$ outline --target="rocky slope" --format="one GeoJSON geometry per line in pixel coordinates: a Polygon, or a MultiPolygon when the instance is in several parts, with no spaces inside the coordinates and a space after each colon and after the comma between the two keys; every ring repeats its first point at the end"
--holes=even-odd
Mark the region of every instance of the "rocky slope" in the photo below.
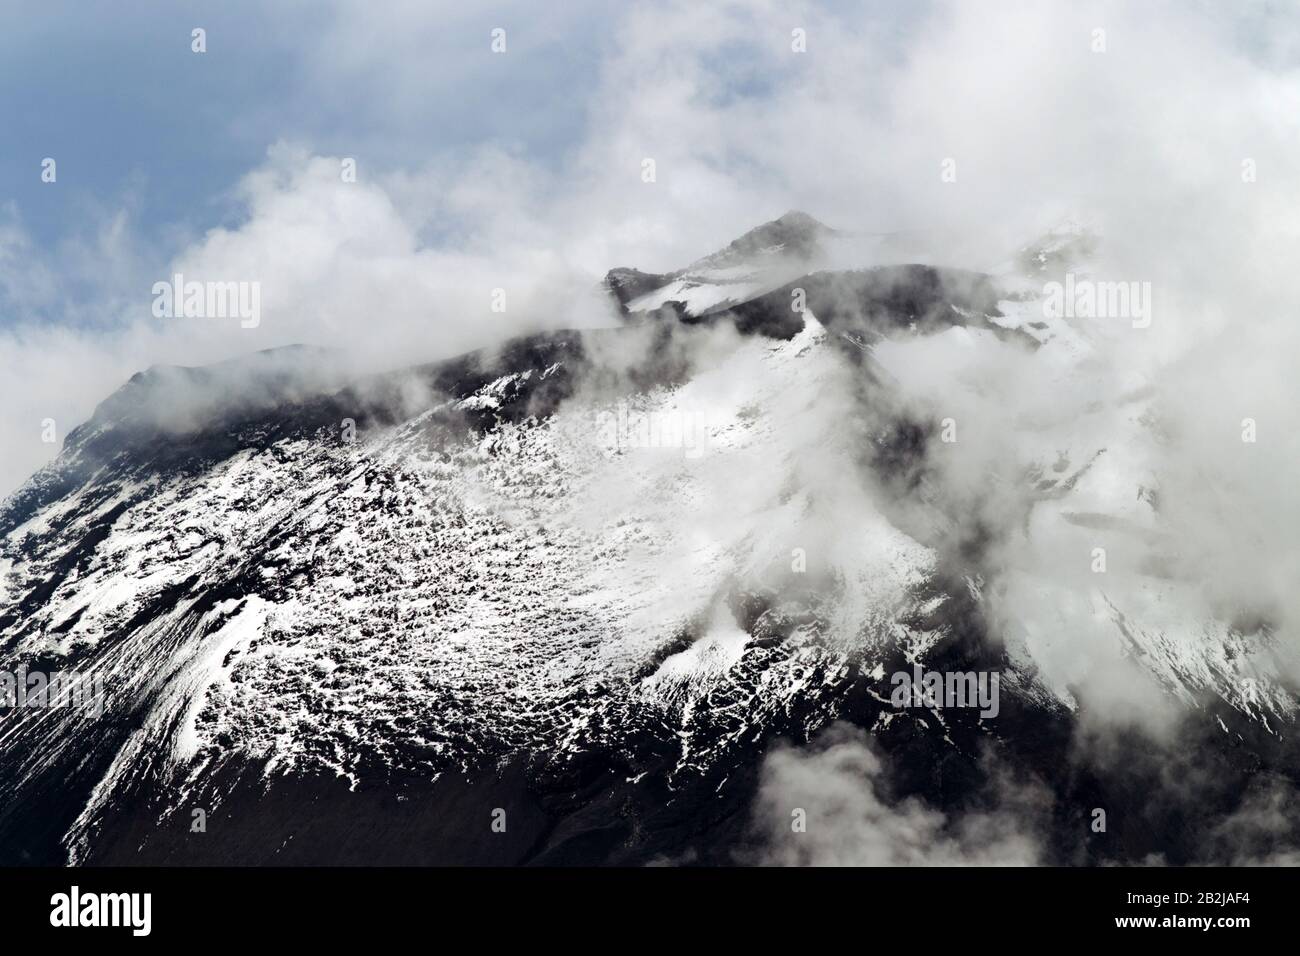
{"type": "MultiPolygon", "coordinates": [[[[1001,767],[1043,786],[1043,860],[1072,863],[1203,856],[1207,836],[1262,778],[1292,779],[1295,700],[1267,658],[1267,626],[1178,617],[1183,582],[1158,575],[1087,594],[1103,633],[1190,715],[1177,752],[1191,741],[1205,784],[1171,790],[1135,735],[1131,762],[1079,754],[1080,706],[1067,671],[1041,667],[1053,639],[992,612],[986,584],[1021,590],[1025,602],[1081,601],[1028,568],[998,565],[999,534],[937,491],[933,465],[942,425],[900,398],[897,343],[942,336],[1001,342],[1065,367],[1087,356],[1087,333],[1042,313],[999,277],[907,264],[852,270],[826,268],[837,234],[802,214],[788,214],[670,276],[615,269],[606,280],[625,320],[622,328],[535,336],[458,359],[356,380],[314,353],[286,349],[207,369],[152,369],[133,378],[69,437],[59,458],[0,506],[0,650],[5,666],[99,676],[109,695],[102,715],[68,708],[9,710],[0,720],[0,859],[10,862],[567,863],[737,862],[765,859],[765,824],[756,818],[765,756],[778,740],[809,741],[839,721],[863,729],[892,761],[894,798],[916,797],[956,819],[994,799],[1001,767]],[[929,669],[1001,673],[1000,713],[892,707],[890,675],[919,662],[929,669]],[[1095,806],[1117,808],[1103,840],[1087,830],[1095,806]]],[[[1011,527],[1083,528],[1100,541],[1157,533],[1152,480],[1124,435],[1078,423],[1043,423],[1039,459],[1022,463],[1011,527]]],[[[1140,398],[1121,417],[1136,435],[1144,427],[1140,398]]]]}

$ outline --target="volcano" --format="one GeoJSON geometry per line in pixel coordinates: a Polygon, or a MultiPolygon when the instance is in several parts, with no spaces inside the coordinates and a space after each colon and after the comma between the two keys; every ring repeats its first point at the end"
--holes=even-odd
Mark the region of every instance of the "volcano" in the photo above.
{"type": "Polygon", "coordinates": [[[943,494],[942,454],[964,423],[902,399],[901,345],[935,340],[1010,351],[1068,371],[1089,359],[1084,323],[1046,316],[1026,288],[1065,267],[1071,247],[1057,236],[1023,252],[1004,275],[891,260],[889,238],[847,233],[793,211],[671,274],[616,268],[605,277],[618,325],[527,336],[451,360],[358,376],[320,350],[296,346],[202,368],[154,367],[131,378],[68,437],[60,455],[0,505],[0,670],[90,675],[104,688],[103,707],[10,706],[0,716],[0,856],[6,864],[726,864],[786,861],[781,835],[848,812],[834,787],[782,788],[780,766],[831,767],[890,814],[922,808],[942,836],[1010,812],[1032,834],[1027,862],[1067,864],[1212,860],[1229,819],[1296,776],[1295,697],[1269,661],[1268,621],[1180,617],[1180,596],[1197,585],[1152,568],[1139,582],[1090,587],[1083,611],[1027,568],[1005,566],[1000,546],[1008,536],[1084,528],[1100,542],[1159,538],[1159,484],[1128,453],[1144,436],[1142,396],[1122,396],[1129,431],[1100,440],[1083,422],[1034,422],[1037,455],[1013,463],[1000,524],[943,494]],[[1015,596],[1087,615],[1136,675],[1181,713],[1177,740],[1158,756],[1141,734],[1117,734],[1104,759],[1085,746],[1090,705],[1046,651],[1053,637],[1017,621],[1015,596]],[[996,675],[997,706],[968,707],[923,692],[897,707],[893,674],[996,675]]]}

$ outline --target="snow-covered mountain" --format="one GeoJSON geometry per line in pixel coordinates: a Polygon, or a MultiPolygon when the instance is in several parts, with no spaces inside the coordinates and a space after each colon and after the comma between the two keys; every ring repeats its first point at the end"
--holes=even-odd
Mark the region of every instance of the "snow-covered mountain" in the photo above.
{"type": "Polygon", "coordinates": [[[906,263],[846,269],[864,240],[887,253],[888,237],[849,236],[792,212],[670,275],[615,269],[605,279],[624,319],[620,328],[536,335],[449,361],[357,378],[316,350],[284,349],[205,369],[154,368],[135,376],[68,437],[61,455],[0,506],[0,669],[93,674],[107,690],[102,714],[82,708],[12,708],[0,718],[0,852],[7,862],[730,862],[765,858],[759,806],[765,759],[779,739],[805,743],[839,722],[863,729],[892,761],[894,799],[916,798],[955,820],[986,802],[1005,767],[1048,792],[1041,859],[1054,862],[1198,858],[1211,832],[1263,775],[1293,780],[1295,699],[1271,658],[1269,627],[1194,613],[1196,584],[1152,568],[1077,588],[1024,555],[1124,550],[1131,540],[1159,552],[1158,480],[1142,450],[1149,423],[1140,384],[1070,421],[1027,408],[1019,425],[1033,454],[991,474],[1003,521],[953,496],[943,469],[945,400],[963,428],[963,374],[928,367],[918,404],[919,357],[1016,351],[1053,382],[1088,368],[1095,329],[1044,313],[1035,289],[1089,242],[1054,234],[1011,260],[1001,276],[906,263]],[[1080,750],[1079,660],[1059,647],[1042,608],[1094,623],[1095,637],[1187,713],[1180,737],[1212,782],[1168,792],[1142,738],[1119,735],[1104,762],[1080,750]],[[891,675],[918,666],[941,672],[997,672],[999,711],[893,706],[891,675]],[[1113,808],[1103,839],[1088,829],[1094,807],[1113,808]]]}

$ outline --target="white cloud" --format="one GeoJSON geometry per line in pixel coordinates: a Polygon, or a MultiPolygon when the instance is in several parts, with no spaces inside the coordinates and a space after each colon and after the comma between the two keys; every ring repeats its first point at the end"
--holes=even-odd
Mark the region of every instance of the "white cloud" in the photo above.
{"type": "MultiPolygon", "coordinates": [[[[942,339],[907,347],[919,374],[904,394],[934,410],[934,397],[963,408],[965,436],[942,470],[948,498],[1004,525],[1022,502],[981,490],[1035,453],[1043,432],[1121,435],[1131,426],[1123,396],[1140,383],[1154,390],[1166,442],[1130,445],[1128,468],[1160,475],[1162,513],[1178,572],[1204,580],[1208,606],[1264,609],[1294,645],[1296,547],[1293,542],[1298,392],[1286,358],[1297,353],[1296,286],[1289,272],[1300,251],[1299,180],[1289,175],[1300,137],[1289,118],[1300,105],[1300,78],[1285,58],[1297,35],[1295,16],[1253,8],[1239,19],[1178,4],[941,3],[910,14],[765,2],[714,6],[670,2],[630,9],[620,24],[534,15],[510,21],[512,71],[544,49],[571,39],[607,50],[598,75],[573,77],[549,99],[551,121],[586,133],[557,155],[528,156],[517,143],[462,148],[383,167],[359,157],[359,182],[342,183],[337,158],[314,143],[276,146],[235,192],[242,218],[158,255],[113,211],[87,224],[85,243],[42,257],[12,220],[0,237],[0,287],[20,312],[42,318],[3,333],[5,459],[0,488],[11,488],[51,451],[39,442],[41,418],[56,417],[62,435],[130,373],[154,363],[201,364],[295,341],[337,347],[366,365],[401,364],[452,354],[525,329],[608,323],[595,283],[611,265],[672,269],[794,206],[843,229],[915,229],[933,261],[987,268],[1066,210],[1086,213],[1105,234],[1099,271],[1153,283],[1159,302],[1150,330],[1095,329],[1096,363],[1063,378],[1012,346],[942,339]],[[260,280],[264,290],[260,327],[149,317],[149,286],[175,269],[195,278],[260,280]],[[97,293],[63,303],[61,285],[70,274],[97,285],[97,293]],[[1242,417],[1259,421],[1260,442],[1244,447],[1235,432],[1242,417]],[[791,27],[808,29],[808,53],[790,51],[791,27]],[[492,289],[506,289],[508,312],[491,312],[492,289]],[[640,181],[643,158],[656,159],[657,182],[640,181]],[[956,160],[957,182],[940,180],[942,159],[956,160]],[[1258,181],[1242,182],[1242,159],[1256,162],[1258,181]],[[1106,52],[1091,50],[1095,28],[1106,29],[1106,52]]],[[[389,120],[417,114],[431,75],[442,92],[485,85],[491,54],[468,52],[472,21],[446,21],[411,3],[362,28],[350,6],[306,32],[305,72],[320,89],[362,88],[389,120]]],[[[1080,591],[1074,549],[1087,543],[1065,524],[1051,533],[1009,540],[1000,559],[1010,572],[1033,569],[1051,586],[1080,591]]],[[[1059,651],[1036,645],[1064,682],[1090,667],[1109,674],[1110,658],[1079,650],[1091,623],[1083,610],[1066,621],[1020,620],[1021,627],[1060,630],[1059,651]]],[[[1134,582],[1137,563],[1115,554],[1115,586],[1134,582]]],[[[1095,473],[1103,485],[1120,450],[1113,447],[1095,473]]]]}
{"type": "Polygon", "coordinates": [[[998,808],[991,811],[975,810],[950,816],[916,798],[891,795],[888,770],[863,733],[840,725],[830,729],[822,740],[806,751],[782,746],[766,756],[754,822],[765,844],[759,861],[774,865],[854,866],[1035,866],[1044,856],[1035,816],[1046,812],[1050,804],[1044,790],[1024,783],[1014,787],[1004,782],[998,808]]]}

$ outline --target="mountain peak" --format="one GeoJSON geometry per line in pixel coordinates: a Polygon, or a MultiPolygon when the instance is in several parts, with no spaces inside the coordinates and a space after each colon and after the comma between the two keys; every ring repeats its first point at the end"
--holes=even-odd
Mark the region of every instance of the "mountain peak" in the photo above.
{"type": "Polygon", "coordinates": [[[801,210],[791,209],[772,222],[789,228],[808,229],[818,231],[833,231],[814,217],[801,210]]]}
{"type": "Polygon", "coordinates": [[[693,264],[689,269],[729,265],[761,255],[779,254],[783,256],[805,261],[815,258],[821,251],[820,240],[831,235],[835,232],[808,214],[798,210],[790,210],[780,217],[753,228],[721,250],[693,264]]]}

